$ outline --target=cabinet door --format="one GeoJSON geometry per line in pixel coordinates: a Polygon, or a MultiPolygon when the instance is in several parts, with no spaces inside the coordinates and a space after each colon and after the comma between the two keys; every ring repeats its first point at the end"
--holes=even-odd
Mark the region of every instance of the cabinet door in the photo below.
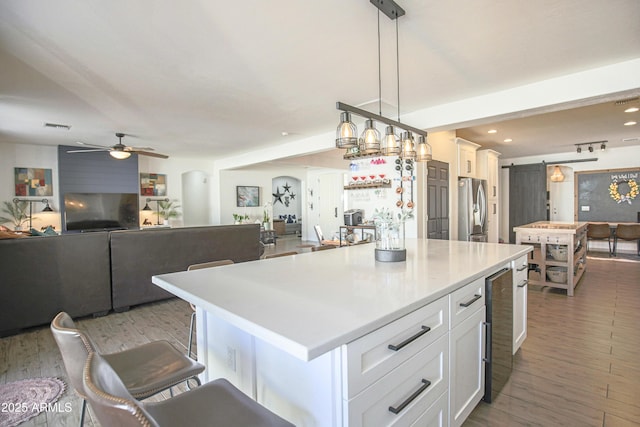
{"type": "Polygon", "coordinates": [[[465,147],[461,146],[459,149],[459,163],[458,167],[459,171],[459,176],[470,177],[474,177],[476,172],[476,154],[475,150],[465,147]]]}
{"type": "Polygon", "coordinates": [[[453,329],[450,338],[450,355],[451,359],[450,366],[450,426],[460,426],[480,401],[484,393],[485,366],[483,360],[485,352],[484,325],[486,309],[483,307],[453,329]]]}
{"type": "Polygon", "coordinates": [[[498,222],[499,215],[498,204],[496,200],[489,199],[488,204],[488,230],[487,241],[490,243],[498,243],[499,239],[499,220],[498,222]]]}
{"type": "Polygon", "coordinates": [[[526,279],[520,281],[520,283],[516,285],[514,296],[514,326],[513,333],[514,337],[513,350],[514,355],[521,346],[527,335],[527,295],[528,283],[526,279]]]}

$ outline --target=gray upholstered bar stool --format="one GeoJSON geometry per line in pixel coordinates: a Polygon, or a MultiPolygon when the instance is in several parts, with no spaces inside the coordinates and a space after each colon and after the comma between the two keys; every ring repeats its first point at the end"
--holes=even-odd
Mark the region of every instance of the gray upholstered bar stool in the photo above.
{"type": "MultiPolygon", "coordinates": [[[[129,393],[139,399],[144,399],[193,378],[200,385],[197,375],[204,371],[204,365],[196,362],[179,351],[167,341],[156,341],[115,353],[102,355],[116,371],[127,388],[129,393]]],[[[53,320],[51,324],[51,330],[59,348],[69,380],[79,396],[83,399],[80,422],[80,426],[83,425],[86,408],[86,391],[83,384],[82,374],[88,357],[96,351],[96,347],[88,335],[77,329],[71,317],[66,312],[61,312],[53,320]]]]}
{"type": "Polygon", "coordinates": [[[612,253],[611,230],[608,223],[588,223],[587,232],[587,251],[590,249],[588,244],[590,240],[607,240],[609,244],[609,257],[612,253]]]}
{"type": "MultiPolygon", "coordinates": [[[[626,240],[631,241],[636,240],[640,240],[640,224],[624,224],[620,223],[617,227],[615,232],[614,247],[614,255],[617,255],[617,243],[618,239],[626,240]]],[[[640,244],[637,253],[640,257],[640,244]]]]}
{"type": "Polygon", "coordinates": [[[225,379],[220,379],[210,382],[164,401],[144,403],[137,400],[130,394],[117,374],[105,359],[96,353],[92,353],[86,362],[83,379],[88,401],[102,426],[159,426],[187,426],[242,427],[246,426],[259,427],[293,427],[293,425],[268,410],[244,394],[225,379]]]}
{"type": "MultiPolygon", "coordinates": [[[[189,271],[202,269],[216,267],[226,265],[234,264],[234,261],[226,259],[224,260],[213,261],[189,265],[187,269],[189,271]]],[[[192,347],[193,337],[195,330],[196,307],[190,303],[190,306],[192,310],[192,314],[191,315],[187,351],[187,355],[192,358],[192,347]]]]}

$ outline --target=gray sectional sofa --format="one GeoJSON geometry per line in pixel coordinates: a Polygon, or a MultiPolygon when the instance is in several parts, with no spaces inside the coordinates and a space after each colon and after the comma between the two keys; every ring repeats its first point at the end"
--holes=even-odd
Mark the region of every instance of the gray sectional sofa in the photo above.
{"type": "Polygon", "coordinates": [[[185,270],[192,264],[223,259],[241,262],[259,259],[261,251],[259,224],[240,225],[193,227],[131,231],[95,232],[55,236],[0,240],[0,336],[10,335],[30,327],[48,324],[59,311],[66,311],[73,317],[107,314],[112,309],[121,311],[135,305],[173,297],[151,283],[151,276],[165,273],[185,270]]]}

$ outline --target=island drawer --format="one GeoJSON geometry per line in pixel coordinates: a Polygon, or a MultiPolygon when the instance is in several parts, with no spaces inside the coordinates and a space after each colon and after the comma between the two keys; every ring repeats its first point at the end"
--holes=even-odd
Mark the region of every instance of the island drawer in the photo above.
{"type": "Polygon", "coordinates": [[[512,261],[513,275],[513,280],[516,285],[519,285],[526,281],[528,277],[528,262],[527,255],[526,255],[512,261]]]}
{"type": "Polygon", "coordinates": [[[448,335],[443,335],[435,342],[423,349],[403,364],[383,377],[355,398],[345,403],[348,422],[349,427],[374,426],[411,425],[430,411],[433,406],[444,393],[445,397],[449,386],[449,377],[448,373],[449,355],[448,335]]]}
{"type": "Polygon", "coordinates": [[[449,331],[449,298],[445,296],[377,330],[342,347],[343,383],[343,395],[349,399],[355,396],[374,382],[397,367],[449,331]]]}
{"type": "Polygon", "coordinates": [[[455,291],[451,295],[451,305],[450,309],[451,321],[451,328],[453,328],[477,311],[480,307],[485,305],[485,279],[482,277],[470,283],[455,291]]]}

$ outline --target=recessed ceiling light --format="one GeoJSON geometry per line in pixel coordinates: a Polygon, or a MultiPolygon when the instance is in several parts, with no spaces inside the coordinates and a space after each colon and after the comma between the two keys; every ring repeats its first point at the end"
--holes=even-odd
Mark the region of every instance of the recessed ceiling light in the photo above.
{"type": "Polygon", "coordinates": [[[287,136],[290,134],[286,131],[282,131],[281,134],[283,136],[287,136]]]}
{"type": "Polygon", "coordinates": [[[493,134],[497,133],[497,130],[493,129],[492,129],[488,131],[489,134],[493,134]]]}
{"type": "Polygon", "coordinates": [[[630,126],[635,125],[638,123],[634,121],[629,121],[623,124],[626,126],[630,126]]]}
{"type": "Polygon", "coordinates": [[[631,107],[624,110],[625,113],[629,113],[636,112],[640,110],[640,108],[636,107],[631,107]]]}
{"type": "Polygon", "coordinates": [[[506,143],[508,143],[514,141],[510,138],[508,138],[503,141],[506,143]]]}

